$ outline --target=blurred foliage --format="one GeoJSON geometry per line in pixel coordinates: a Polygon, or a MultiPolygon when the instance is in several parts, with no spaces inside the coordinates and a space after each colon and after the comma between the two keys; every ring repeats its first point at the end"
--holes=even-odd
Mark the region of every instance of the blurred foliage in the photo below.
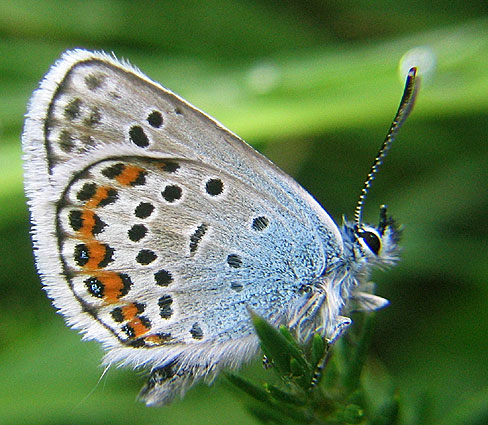
{"type": "MultiPolygon", "coordinates": [[[[392,305],[377,314],[370,352],[360,380],[377,401],[386,400],[393,387],[399,401],[398,424],[483,424],[488,422],[488,314],[487,261],[488,157],[488,8],[486,2],[436,1],[414,2],[399,1],[251,0],[168,1],[90,0],[0,0],[0,168],[0,284],[2,289],[0,339],[0,424],[97,424],[116,423],[175,424],[256,423],[241,401],[218,380],[211,389],[203,385],[165,409],[149,409],[134,400],[144,378],[131,371],[111,369],[99,382],[101,350],[97,343],[81,343],[78,334],[67,329],[41,290],[34,268],[29,233],[28,216],[22,189],[20,134],[27,101],[45,72],[65,49],[76,47],[108,50],[128,59],[148,75],[212,115],[262,151],[309,190],[338,222],[345,211],[351,217],[363,180],[395,112],[404,82],[397,71],[400,58],[410,49],[426,45],[437,57],[436,71],[424,81],[415,110],[401,132],[367,200],[365,217],[377,218],[377,206],[384,202],[405,228],[402,262],[388,273],[375,273],[379,294],[389,299],[392,305]]],[[[333,348],[332,360],[353,355],[346,340],[333,348]]],[[[242,372],[251,382],[264,373],[256,361],[242,372]]]]}

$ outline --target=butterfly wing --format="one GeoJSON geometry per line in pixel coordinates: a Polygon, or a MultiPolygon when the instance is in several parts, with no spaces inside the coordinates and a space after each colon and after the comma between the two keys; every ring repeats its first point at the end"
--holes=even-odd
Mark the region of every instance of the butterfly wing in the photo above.
{"type": "Polygon", "coordinates": [[[31,100],[23,136],[26,189],[31,210],[37,265],[47,292],[69,323],[90,338],[100,340],[107,349],[106,362],[151,366],[155,369],[143,396],[150,404],[165,401],[199,377],[212,374],[223,366],[236,366],[256,352],[257,344],[247,312],[248,307],[275,323],[284,321],[287,308],[301,296],[301,290],[323,272],[331,259],[341,255],[342,243],[337,227],[318,203],[291,178],[221,125],[128,65],[104,54],[77,50],[66,53],[47,75],[31,100]]]}

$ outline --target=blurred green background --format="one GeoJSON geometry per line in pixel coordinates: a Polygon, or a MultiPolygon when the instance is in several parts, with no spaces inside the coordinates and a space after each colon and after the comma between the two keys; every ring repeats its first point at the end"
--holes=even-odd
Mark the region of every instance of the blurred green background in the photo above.
{"type": "MultiPolygon", "coordinates": [[[[488,7],[486,1],[431,1],[294,0],[64,1],[0,1],[0,309],[0,424],[254,424],[239,395],[221,377],[213,387],[200,385],[179,402],[162,409],[149,409],[134,400],[144,380],[140,372],[112,369],[100,380],[102,350],[96,342],[82,343],[78,334],[66,327],[42,291],[33,264],[27,211],[22,186],[20,135],[27,101],[43,75],[65,49],[77,47],[113,51],[214,117],[247,140],[294,177],[319,200],[338,223],[343,213],[351,217],[365,176],[397,108],[403,85],[398,69],[401,57],[412,48],[423,46],[436,55],[436,70],[425,78],[415,110],[402,131],[366,202],[365,218],[376,223],[379,204],[385,203],[404,228],[403,259],[392,271],[375,273],[377,292],[391,301],[390,307],[378,313],[371,357],[380,378],[391,380],[401,399],[401,424],[414,424],[420,409],[427,414],[426,424],[488,424],[488,265],[487,261],[488,157],[488,7]]],[[[246,376],[263,374],[258,361],[242,369],[246,376]]]]}

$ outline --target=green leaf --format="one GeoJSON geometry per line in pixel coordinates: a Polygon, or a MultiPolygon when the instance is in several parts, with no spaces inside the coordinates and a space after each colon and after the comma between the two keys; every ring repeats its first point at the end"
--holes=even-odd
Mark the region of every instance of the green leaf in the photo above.
{"type": "Polygon", "coordinates": [[[293,352],[292,356],[296,358],[301,358],[303,357],[303,353],[301,348],[291,333],[289,329],[289,328],[282,324],[279,328],[280,333],[284,336],[289,343],[290,345],[290,352],[293,352]]]}
{"type": "Polygon", "coordinates": [[[312,367],[316,368],[323,359],[326,354],[326,350],[328,349],[328,345],[320,334],[314,334],[311,345],[311,349],[310,362],[312,367]]]}
{"type": "Polygon", "coordinates": [[[305,400],[301,397],[296,394],[285,391],[281,389],[274,385],[268,384],[267,383],[266,388],[273,398],[281,402],[298,406],[304,406],[305,400]]]}
{"type": "Polygon", "coordinates": [[[294,358],[300,363],[306,363],[301,353],[293,343],[278,330],[266,321],[251,311],[252,321],[257,334],[259,337],[262,349],[268,357],[272,359],[274,364],[280,372],[287,374],[291,374],[291,359],[294,358]]]}
{"type": "Polygon", "coordinates": [[[261,402],[266,402],[270,400],[269,395],[262,387],[258,386],[249,380],[242,377],[236,374],[230,373],[226,373],[227,379],[234,385],[240,389],[248,394],[248,395],[261,402]]]}
{"type": "Polygon", "coordinates": [[[252,415],[253,415],[264,424],[289,425],[300,425],[295,419],[291,418],[287,415],[284,415],[282,411],[274,408],[265,407],[262,405],[255,405],[247,407],[248,409],[252,415]]]}

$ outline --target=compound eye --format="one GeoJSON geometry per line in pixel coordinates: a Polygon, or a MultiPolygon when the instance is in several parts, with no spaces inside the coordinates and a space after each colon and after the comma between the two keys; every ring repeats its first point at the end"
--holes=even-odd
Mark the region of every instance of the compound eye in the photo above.
{"type": "Polygon", "coordinates": [[[371,251],[376,255],[378,255],[380,251],[381,247],[381,239],[376,233],[368,231],[363,231],[358,234],[358,237],[361,238],[371,251]]]}

